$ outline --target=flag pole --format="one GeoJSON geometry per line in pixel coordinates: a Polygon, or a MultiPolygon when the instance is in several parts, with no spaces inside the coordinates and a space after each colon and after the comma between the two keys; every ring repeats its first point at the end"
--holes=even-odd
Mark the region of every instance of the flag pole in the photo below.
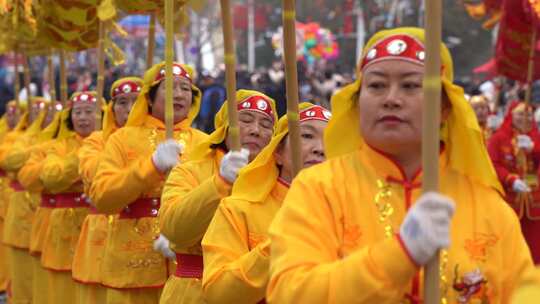
{"type": "MultiPolygon", "coordinates": [[[[422,189],[423,193],[438,191],[439,187],[439,166],[438,161],[439,157],[440,141],[439,134],[441,115],[441,65],[440,50],[442,26],[442,5],[441,0],[430,0],[425,2],[425,42],[426,54],[424,84],[423,126],[422,139],[422,163],[424,178],[423,176],[422,189]]],[[[424,269],[424,303],[429,304],[438,304],[440,301],[439,278],[439,251],[437,251],[432,260],[428,262],[424,269]]]]}
{"type": "Polygon", "coordinates": [[[235,47],[234,42],[232,21],[230,9],[230,0],[220,0],[222,20],[223,24],[224,54],[224,59],[226,67],[226,80],[227,94],[228,112],[229,126],[228,135],[230,139],[231,147],[228,148],[233,151],[240,151],[241,146],[238,123],[238,114],[236,102],[236,65],[235,47]]]}

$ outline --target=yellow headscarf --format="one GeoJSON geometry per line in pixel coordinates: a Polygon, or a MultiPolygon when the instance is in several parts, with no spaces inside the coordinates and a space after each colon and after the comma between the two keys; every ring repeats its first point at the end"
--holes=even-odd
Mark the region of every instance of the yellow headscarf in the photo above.
{"type": "MultiPolygon", "coordinates": [[[[145,72],[142,89],[131,111],[130,112],[126,126],[141,126],[149,114],[148,111],[149,101],[148,93],[153,86],[157,85],[162,81],[155,81],[156,77],[161,69],[165,67],[165,62],[158,63],[145,72]]],[[[197,115],[199,111],[202,95],[201,91],[193,83],[191,87],[194,92],[193,97],[193,101],[187,117],[182,123],[182,126],[189,127],[197,115]]],[[[193,80],[193,70],[187,65],[180,64],[189,75],[193,80]]]]}
{"type": "MultiPolygon", "coordinates": [[[[473,110],[464,97],[463,88],[453,84],[453,65],[451,56],[445,45],[441,42],[441,62],[443,66],[442,85],[451,102],[451,112],[441,131],[441,138],[444,142],[448,153],[449,164],[451,168],[469,177],[486,186],[495,188],[503,194],[503,191],[487,152],[484,142],[482,132],[478,124],[473,110]]],[[[354,83],[343,88],[334,95],[331,99],[333,115],[325,132],[325,140],[326,154],[328,158],[336,157],[354,151],[363,144],[363,139],[359,131],[359,116],[357,104],[362,78],[361,71],[358,71],[358,79],[354,83]]],[[[363,58],[374,44],[384,38],[399,34],[409,35],[424,43],[424,30],[419,28],[405,27],[380,31],[370,38],[363,51],[363,58]]]]}
{"type": "MultiPolygon", "coordinates": [[[[116,124],[116,120],[113,108],[114,104],[114,100],[112,99],[104,108],[103,124],[102,129],[103,139],[106,140],[118,127],[116,124]]],[[[142,86],[143,84],[143,79],[136,77],[125,77],[117,80],[113,83],[111,87],[110,96],[112,96],[115,89],[121,85],[129,81],[134,82],[142,86]]]]}
{"type": "MultiPolygon", "coordinates": [[[[225,101],[216,115],[214,119],[214,123],[215,131],[210,134],[204,141],[195,147],[191,154],[191,160],[200,160],[205,158],[212,153],[211,146],[222,143],[226,138],[228,127],[229,127],[227,101],[225,101]]],[[[278,120],[277,115],[277,111],[275,105],[275,101],[271,98],[260,92],[251,90],[238,90],[236,93],[236,101],[238,105],[251,96],[262,96],[270,102],[274,116],[274,122],[278,120]]],[[[274,132],[276,128],[276,124],[274,124],[274,132]]]]}
{"type": "Polygon", "coordinates": [[[38,106],[40,107],[40,110],[38,116],[30,125],[27,129],[26,132],[29,134],[36,134],[40,132],[42,124],[46,117],[47,113],[47,107],[50,103],[50,101],[42,97],[37,96],[39,97],[32,97],[31,100],[31,107],[38,106]]]}
{"type": "MultiPolygon", "coordinates": [[[[269,144],[265,147],[253,161],[240,170],[238,177],[233,185],[231,196],[240,199],[252,202],[263,202],[274,186],[279,176],[279,170],[276,163],[275,153],[281,142],[288,133],[288,120],[286,114],[279,119],[275,133],[269,144]]],[[[308,102],[304,102],[299,105],[300,110],[306,109],[314,105],[308,102]]]]}

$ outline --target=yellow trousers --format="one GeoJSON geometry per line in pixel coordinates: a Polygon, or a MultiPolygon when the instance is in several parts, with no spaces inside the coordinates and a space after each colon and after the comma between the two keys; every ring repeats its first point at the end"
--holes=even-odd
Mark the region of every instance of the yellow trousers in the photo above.
{"type": "Polygon", "coordinates": [[[33,276],[32,293],[33,304],[48,304],[48,280],[47,271],[41,266],[40,257],[39,255],[31,255],[32,263],[33,276]]]}
{"type": "Polygon", "coordinates": [[[72,304],[76,303],[76,284],[73,280],[70,271],[54,271],[46,269],[47,273],[48,286],[49,290],[48,295],[48,303],[55,304],[72,304]]]}
{"type": "Polygon", "coordinates": [[[8,263],[13,266],[9,268],[10,270],[11,296],[9,300],[9,304],[27,304],[32,303],[32,281],[33,275],[32,262],[32,258],[27,250],[11,247],[7,247],[8,259],[8,263]]]}
{"type": "Polygon", "coordinates": [[[161,296],[159,304],[203,304],[207,302],[203,299],[202,289],[202,285],[201,280],[197,279],[187,278],[180,278],[173,275],[169,277],[166,283],[161,296]]]}
{"type": "Polygon", "coordinates": [[[7,287],[7,285],[9,278],[9,270],[8,268],[9,264],[7,260],[8,259],[7,254],[7,249],[5,245],[3,243],[3,231],[4,221],[1,217],[0,220],[0,293],[5,292],[7,287]]]}
{"type": "Polygon", "coordinates": [[[117,289],[107,288],[107,304],[154,304],[158,303],[161,293],[162,288],[151,288],[129,289],[117,289]]]}
{"type": "Polygon", "coordinates": [[[95,284],[87,284],[76,282],[77,294],[77,304],[105,304],[106,302],[107,289],[101,285],[95,284]]]}

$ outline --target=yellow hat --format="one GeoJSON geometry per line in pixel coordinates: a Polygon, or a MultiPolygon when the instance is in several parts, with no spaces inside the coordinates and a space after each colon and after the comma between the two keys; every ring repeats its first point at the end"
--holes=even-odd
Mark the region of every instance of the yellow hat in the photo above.
{"type": "Polygon", "coordinates": [[[488,103],[488,102],[487,98],[483,95],[474,95],[469,98],[469,102],[473,105],[479,104],[483,104],[487,105],[488,103]]]}
{"type": "MultiPolygon", "coordinates": [[[[227,101],[225,101],[216,115],[214,119],[214,123],[215,131],[210,134],[204,141],[195,147],[191,154],[191,160],[200,160],[206,158],[212,151],[211,146],[222,143],[226,138],[228,127],[229,127],[227,101]]],[[[274,100],[264,94],[257,91],[249,90],[238,90],[236,93],[236,101],[239,106],[247,99],[253,96],[259,96],[265,99],[270,105],[273,116],[273,122],[277,121],[277,113],[274,100]]],[[[274,132],[276,128],[276,124],[274,124],[274,132]]]]}
{"type": "Polygon", "coordinates": [[[110,94],[111,98],[111,102],[106,105],[103,110],[104,111],[102,133],[103,131],[103,139],[105,140],[117,129],[116,120],[113,109],[114,103],[114,98],[123,94],[135,92],[140,92],[142,88],[143,82],[142,78],[136,77],[126,77],[116,80],[112,85],[110,94]]]}
{"type": "MultiPolygon", "coordinates": [[[[240,170],[238,177],[234,183],[231,194],[235,198],[253,202],[262,202],[268,195],[274,186],[279,175],[279,170],[277,166],[274,154],[282,141],[288,133],[288,120],[286,114],[279,119],[276,131],[270,142],[259,154],[254,160],[245,167],[240,170]]],[[[308,110],[314,106],[312,103],[304,102],[299,105],[300,112],[300,116],[302,116],[302,112],[308,110]]]]}
{"type": "MultiPolygon", "coordinates": [[[[148,114],[149,103],[148,94],[152,87],[159,84],[164,78],[160,77],[163,73],[165,66],[165,62],[158,63],[145,72],[143,86],[139,95],[131,111],[130,112],[126,126],[141,126],[144,122],[148,114]]],[[[191,87],[194,92],[193,97],[193,102],[189,111],[188,116],[181,124],[186,127],[191,126],[192,122],[198,114],[200,106],[202,95],[201,91],[192,83],[191,87]]],[[[180,75],[189,79],[193,79],[193,71],[189,66],[181,64],[174,63],[173,70],[173,74],[175,74],[174,66],[178,66],[181,67],[180,75]]]]}
{"type": "MultiPolygon", "coordinates": [[[[462,88],[453,84],[453,65],[451,56],[445,45],[441,43],[442,85],[451,102],[451,111],[445,127],[441,129],[441,138],[444,142],[448,152],[449,164],[451,168],[469,177],[486,186],[494,188],[504,193],[489,157],[484,143],[482,131],[479,126],[473,110],[464,97],[464,93],[462,88]]],[[[359,70],[357,79],[354,83],[343,88],[331,98],[333,116],[329,123],[325,133],[325,140],[326,154],[328,158],[335,157],[349,153],[359,148],[363,143],[363,139],[359,131],[359,114],[357,104],[362,78],[361,70],[359,70]],[[347,138],[346,142],[342,138],[347,138]]],[[[424,30],[419,28],[406,27],[380,31],[367,42],[363,52],[364,59],[375,44],[383,39],[397,35],[407,35],[423,43],[424,39],[424,30]]]]}

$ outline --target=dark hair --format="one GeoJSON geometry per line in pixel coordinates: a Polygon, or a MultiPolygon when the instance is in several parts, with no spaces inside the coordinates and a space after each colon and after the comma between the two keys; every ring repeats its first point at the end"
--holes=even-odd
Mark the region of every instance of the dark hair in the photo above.
{"type": "Polygon", "coordinates": [[[524,101],[526,96],[526,90],[524,89],[520,89],[518,92],[518,97],[520,101],[524,101]]]}
{"type": "Polygon", "coordinates": [[[65,121],[66,123],[67,128],[71,131],[74,131],[74,125],[72,119],[72,113],[73,109],[71,107],[69,110],[69,113],[65,121]]]}
{"type": "Polygon", "coordinates": [[[222,151],[227,152],[229,151],[225,143],[225,141],[221,141],[223,142],[216,144],[212,144],[211,143],[210,148],[214,150],[219,149],[224,150],[222,151]]]}

